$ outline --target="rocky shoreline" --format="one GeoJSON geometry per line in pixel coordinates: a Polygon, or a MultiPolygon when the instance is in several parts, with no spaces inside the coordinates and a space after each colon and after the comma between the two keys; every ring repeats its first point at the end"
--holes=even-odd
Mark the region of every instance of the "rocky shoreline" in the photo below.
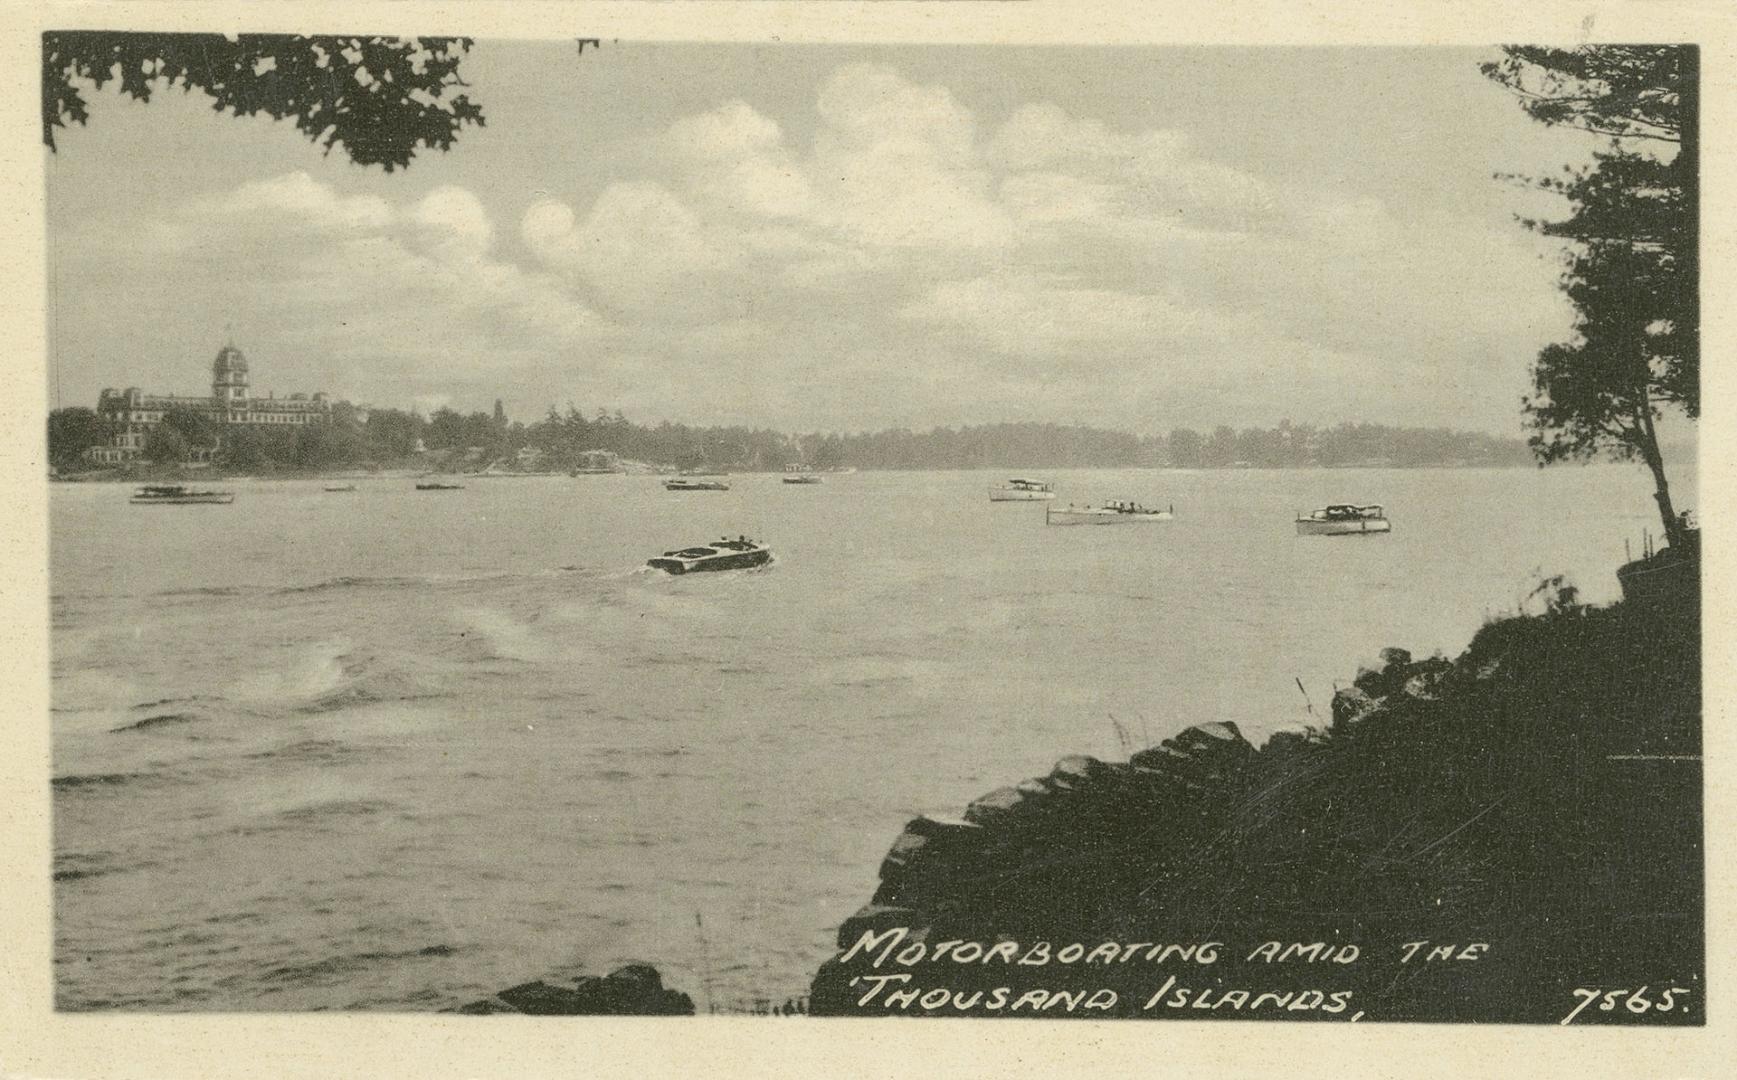
{"type": "MultiPolygon", "coordinates": [[[[1078,942],[1081,958],[1106,943],[1206,942],[1224,946],[1205,987],[1266,986],[1309,1002],[1309,980],[1294,967],[1277,973],[1259,947],[1268,941],[1322,944],[1325,953],[1354,942],[1366,953],[1420,940],[1483,943],[1464,964],[1401,970],[1392,962],[1349,964],[1334,975],[1370,1017],[1391,1020],[1556,1021],[1571,1002],[1562,983],[1665,979],[1700,993],[1701,959],[1699,621],[1684,612],[1574,606],[1571,597],[1548,614],[1487,624],[1458,660],[1392,650],[1333,699],[1331,725],[1308,733],[1280,732],[1258,749],[1230,722],[1199,723],[1121,763],[1063,757],[1049,773],[977,798],[956,818],[919,816],[895,839],[867,904],[838,930],[838,953],[820,968],[810,989],[814,1015],[958,1015],[969,995],[1047,979],[1052,992],[1115,985],[1090,967],[992,960],[995,944],[1045,950],[1078,942]],[[901,967],[881,943],[896,941],[913,966],[901,967]],[[889,1007],[887,995],[902,987],[926,989],[889,1007]],[[935,968],[932,952],[952,952],[952,961],[935,968]]],[[[1178,1015],[1139,1006],[1131,984],[1099,1013],[1080,1013],[1078,998],[1046,999],[1066,1010],[1051,1015],[1178,1015]]],[[[1210,995],[1181,1016],[1242,1016],[1245,999],[1215,1009],[1210,995]]],[[[1321,1019],[1319,1008],[1274,1013],[1292,1019],[1321,1019]]],[[[1690,1010],[1654,1022],[1696,1022],[1690,1010]]],[[[994,996],[978,998],[972,1015],[985,1012],[994,996]]]]}

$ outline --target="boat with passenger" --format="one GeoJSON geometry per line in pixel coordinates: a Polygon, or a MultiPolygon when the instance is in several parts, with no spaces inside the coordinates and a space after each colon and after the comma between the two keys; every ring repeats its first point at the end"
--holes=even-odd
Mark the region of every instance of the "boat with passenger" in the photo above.
{"type": "Polygon", "coordinates": [[[1056,498],[1052,485],[1046,482],[1027,479],[1014,478],[1001,485],[991,487],[989,493],[990,501],[1047,501],[1056,498]]]}
{"type": "Polygon", "coordinates": [[[355,492],[357,489],[354,484],[324,486],[323,490],[328,493],[338,493],[355,492]]]}
{"type": "Polygon", "coordinates": [[[680,492],[703,491],[727,491],[731,489],[729,483],[719,480],[706,480],[679,477],[669,479],[664,481],[665,490],[680,492]]]}
{"type": "Polygon", "coordinates": [[[697,572],[744,569],[767,564],[773,557],[769,547],[749,539],[744,535],[732,541],[726,537],[708,544],[664,552],[661,556],[648,560],[647,566],[675,575],[697,572]]]}
{"type": "Polygon", "coordinates": [[[416,483],[415,488],[420,491],[441,491],[462,490],[464,485],[432,481],[416,483]]]}
{"type": "Polygon", "coordinates": [[[782,482],[786,484],[799,485],[808,485],[819,484],[823,482],[822,477],[812,473],[800,473],[798,474],[788,474],[782,477],[782,482]]]}
{"type": "Polygon", "coordinates": [[[1297,536],[1311,536],[1376,535],[1391,532],[1392,526],[1381,505],[1331,504],[1305,514],[1299,513],[1295,519],[1297,536]]]}
{"type": "Polygon", "coordinates": [[[195,490],[184,485],[166,484],[140,486],[129,499],[131,503],[141,505],[182,505],[205,504],[228,504],[234,501],[234,493],[214,490],[195,490]]]}
{"type": "Polygon", "coordinates": [[[1173,520],[1174,516],[1173,505],[1160,509],[1152,508],[1133,501],[1113,501],[1098,505],[1088,505],[1079,508],[1071,504],[1064,508],[1046,508],[1046,525],[1103,525],[1142,522],[1161,522],[1173,520]]]}

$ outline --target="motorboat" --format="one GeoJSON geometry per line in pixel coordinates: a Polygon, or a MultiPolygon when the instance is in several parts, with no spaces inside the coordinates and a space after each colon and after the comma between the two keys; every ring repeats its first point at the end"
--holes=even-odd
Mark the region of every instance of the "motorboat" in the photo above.
{"type": "Polygon", "coordinates": [[[1048,483],[1034,480],[1014,478],[1001,485],[990,488],[989,496],[991,501],[1046,501],[1055,499],[1053,487],[1048,483]]]}
{"type": "Polygon", "coordinates": [[[819,484],[823,482],[820,476],[811,473],[788,474],[781,478],[784,484],[803,485],[819,484]]]}
{"type": "Polygon", "coordinates": [[[415,486],[416,490],[423,491],[439,491],[462,490],[463,485],[432,481],[426,482],[418,482],[415,486]]]}
{"type": "Polygon", "coordinates": [[[1046,525],[1104,525],[1140,522],[1166,522],[1174,519],[1173,505],[1159,510],[1132,501],[1112,501],[1101,505],[1075,506],[1071,504],[1064,508],[1046,508],[1046,525]]]}
{"type": "Polygon", "coordinates": [[[354,484],[346,484],[342,485],[326,486],[322,489],[329,493],[334,493],[355,492],[357,489],[354,484]]]}
{"type": "Polygon", "coordinates": [[[1391,523],[1385,516],[1383,507],[1379,505],[1332,504],[1305,514],[1298,514],[1295,520],[1297,535],[1302,536],[1372,535],[1387,533],[1393,529],[1391,523]]]}
{"type": "Polygon", "coordinates": [[[763,565],[771,561],[773,552],[766,546],[742,536],[734,540],[726,538],[707,544],[666,552],[647,561],[647,566],[677,575],[695,572],[743,569],[763,565]]]}
{"type": "Polygon", "coordinates": [[[730,485],[726,482],[718,480],[705,480],[677,477],[665,481],[664,486],[667,490],[680,492],[687,491],[730,491],[730,485]]]}
{"type": "Polygon", "coordinates": [[[234,493],[210,490],[196,490],[183,485],[156,484],[140,486],[129,499],[132,504],[149,505],[228,504],[234,502],[234,493]]]}

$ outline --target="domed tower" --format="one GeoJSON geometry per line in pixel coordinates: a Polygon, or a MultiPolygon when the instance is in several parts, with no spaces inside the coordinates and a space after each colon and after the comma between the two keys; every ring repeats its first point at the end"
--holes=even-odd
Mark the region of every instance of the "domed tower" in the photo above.
{"type": "Polygon", "coordinates": [[[249,385],[248,364],[242,352],[232,344],[226,344],[218,353],[213,364],[213,376],[212,393],[217,404],[225,409],[245,408],[249,397],[249,385]]]}

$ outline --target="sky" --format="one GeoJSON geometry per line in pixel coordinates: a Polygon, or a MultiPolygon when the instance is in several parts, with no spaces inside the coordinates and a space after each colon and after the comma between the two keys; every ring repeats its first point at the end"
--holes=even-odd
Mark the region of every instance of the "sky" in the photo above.
{"type": "Polygon", "coordinates": [[[736,45],[611,42],[578,56],[572,43],[479,41],[461,69],[488,121],[392,175],[323,153],[284,123],[216,115],[199,95],[163,94],[146,106],[93,92],[90,125],[63,133],[47,168],[51,402],[92,405],[103,386],[207,394],[211,359],[230,336],[250,359],[256,393],[324,392],[377,407],[487,409],[500,397],[511,417],[533,421],[553,405],[619,409],[635,420],[849,431],[1031,420],[1141,431],[1357,420],[1517,434],[1531,356],[1571,332],[1571,312],[1557,290],[1560,248],[1515,221],[1561,208],[1495,173],[1547,174],[1589,159],[1593,139],[1537,125],[1476,69],[1495,49],[736,45]]]}

